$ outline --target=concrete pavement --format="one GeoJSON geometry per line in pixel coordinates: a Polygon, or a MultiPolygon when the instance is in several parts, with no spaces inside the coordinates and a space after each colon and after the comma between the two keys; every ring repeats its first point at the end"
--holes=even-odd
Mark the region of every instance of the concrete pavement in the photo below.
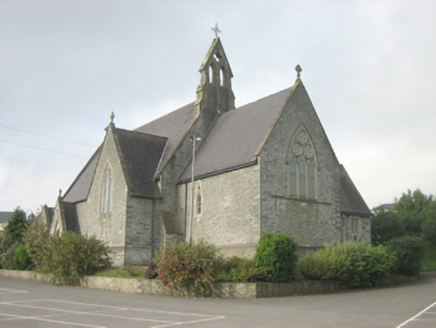
{"type": "Polygon", "coordinates": [[[436,273],[428,273],[425,279],[412,283],[386,288],[345,292],[336,294],[251,300],[195,299],[160,296],[136,295],[86,289],[81,287],[59,287],[39,282],[0,277],[0,327],[39,327],[43,328],[72,327],[225,327],[335,327],[371,327],[432,328],[436,327],[436,309],[433,305],[436,301],[436,273]]]}

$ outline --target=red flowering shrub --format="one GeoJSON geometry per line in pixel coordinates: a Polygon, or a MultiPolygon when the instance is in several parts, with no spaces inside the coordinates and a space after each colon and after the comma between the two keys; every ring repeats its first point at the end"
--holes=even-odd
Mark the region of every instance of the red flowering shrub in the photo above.
{"type": "Polygon", "coordinates": [[[175,289],[182,293],[186,291],[189,295],[193,292],[196,295],[204,295],[214,290],[212,284],[215,278],[215,274],[222,270],[223,266],[223,259],[214,246],[202,241],[197,244],[190,244],[186,243],[178,244],[170,244],[161,251],[156,261],[158,268],[158,276],[161,280],[163,284],[171,290],[175,289]]]}

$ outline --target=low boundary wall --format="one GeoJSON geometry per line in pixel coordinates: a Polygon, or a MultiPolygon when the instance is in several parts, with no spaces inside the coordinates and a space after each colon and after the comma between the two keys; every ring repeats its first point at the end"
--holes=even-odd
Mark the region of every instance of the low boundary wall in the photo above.
{"type": "MultiPolygon", "coordinates": [[[[303,280],[286,283],[267,283],[263,282],[253,283],[216,283],[213,285],[214,293],[208,296],[222,298],[262,298],[317,294],[334,293],[347,288],[338,281],[317,281],[303,280]]],[[[165,295],[182,296],[187,294],[186,291],[173,291],[172,293],[166,288],[162,284],[159,280],[137,279],[113,278],[93,276],[87,276],[80,282],[83,287],[119,292],[154,295],[165,295]]],[[[30,271],[0,270],[0,276],[50,282],[52,278],[48,275],[44,275],[30,271]]],[[[418,277],[399,277],[388,282],[389,285],[418,279],[418,277]]]]}

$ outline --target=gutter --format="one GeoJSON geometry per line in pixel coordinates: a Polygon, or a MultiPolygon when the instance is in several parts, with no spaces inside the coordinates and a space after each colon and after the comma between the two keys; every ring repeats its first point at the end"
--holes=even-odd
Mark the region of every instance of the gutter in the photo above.
{"type": "MultiPolygon", "coordinates": [[[[256,165],[258,164],[258,158],[256,157],[253,161],[242,164],[227,168],[203,174],[196,176],[194,176],[194,181],[218,175],[229,172],[238,170],[244,168],[256,165]]],[[[178,184],[185,184],[191,182],[191,177],[185,179],[183,179],[179,181],[178,180],[178,184]]]]}

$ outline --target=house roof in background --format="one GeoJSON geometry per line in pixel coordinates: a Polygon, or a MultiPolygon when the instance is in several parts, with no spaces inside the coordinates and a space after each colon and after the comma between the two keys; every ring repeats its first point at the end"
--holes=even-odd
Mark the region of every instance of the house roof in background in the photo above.
{"type": "Polygon", "coordinates": [[[11,218],[14,213],[14,211],[0,211],[0,224],[3,223],[7,222],[11,218]]]}

